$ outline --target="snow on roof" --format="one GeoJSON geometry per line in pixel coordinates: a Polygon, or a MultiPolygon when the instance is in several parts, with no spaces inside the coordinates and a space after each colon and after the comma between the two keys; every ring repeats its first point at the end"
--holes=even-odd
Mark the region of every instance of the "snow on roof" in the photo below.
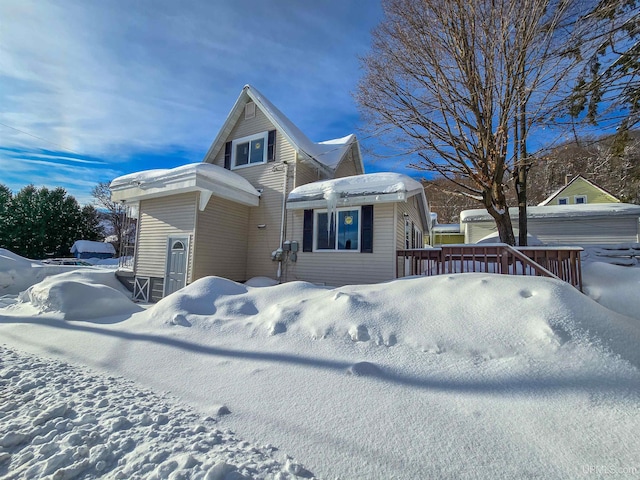
{"type": "MultiPolygon", "coordinates": [[[[586,217],[603,217],[629,215],[640,216],[640,205],[636,205],[621,203],[606,203],[602,204],[555,205],[537,206],[527,206],[527,218],[563,218],[586,217]]],[[[486,209],[471,209],[460,212],[460,219],[461,223],[467,223],[477,221],[492,221],[493,219],[486,209]]],[[[510,217],[515,218],[519,217],[517,207],[513,207],[509,209],[510,217]]]]}
{"type": "Polygon", "coordinates": [[[337,207],[406,201],[408,197],[419,195],[422,200],[419,204],[419,210],[426,228],[431,229],[431,220],[428,204],[421,183],[404,174],[388,172],[378,172],[380,173],[365,174],[315,182],[303,185],[292,190],[288,196],[287,203],[287,209],[325,208],[332,209],[337,207]]]}
{"type": "Polygon", "coordinates": [[[98,253],[115,254],[115,249],[112,244],[103,242],[92,241],[84,240],[77,240],[70,249],[71,253],[98,253]]]}
{"type": "Polygon", "coordinates": [[[461,233],[460,226],[460,224],[435,224],[434,226],[433,224],[433,229],[434,233],[461,233]]]}
{"type": "Polygon", "coordinates": [[[191,191],[207,191],[224,198],[251,205],[257,205],[260,194],[246,179],[229,170],[216,165],[201,162],[186,165],[171,169],[156,169],[137,172],[119,177],[113,180],[110,185],[112,192],[112,200],[117,201],[124,199],[131,200],[147,197],[159,196],[191,191]]]}
{"type": "Polygon", "coordinates": [[[229,185],[249,193],[258,193],[252,185],[244,178],[220,166],[200,162],[185,165],[171,169],[158,169],[142,171],[118,177],[111,182],[110,188],[116,188],[135,184],[139,186],[150,183],[168,182],[175,179],[196,174],[212,180],[220,180],[229,185]]]}
{"type": "Polygon", "coordinates": [[[305,154],[333,170],[337,167],[346,152],[354,141],[356,141],[356,136],[351,134],[341,138],[323,141],[316,143],[312,141],[276,107],[263,95],[254,87],[250,85],[245,85],[244,89],[254,101],[273,122],[280,126],[285,136],[305,154]]]}
{"type": "Polygon", "coordinates": [[[601,191],[605,194],[613,198],[619,202],[619,199],[612,194],[608,192],[604,189],[581,175],[577,175],[570,181],[555,191],[544,200],[537,205],[540,206],[546,206],[558,196],[561,192],[580,179],[595,188],[601,191]]]}
{"type": "Polygon", "coordinates": [[[404,174],[385,172],[352,176],[329,180],[315,182],[300,186],[291,191],[288,197],[288,202],[295,203],[322,200],[326,200],[332,195],[336,195],[342,200],[356,197],[372,196],[378,197],[382,200],[385,195],[394,194],[391,201],[403,200],[408,196],[424,190],[419,182],[404,174]]]}
{"type": "Polygon", "coordinates": [[[254,102],[270,121],[296,150],[309,159],[319,168],[329,175],[334,172],[353,144],[356,148],[356,162],[360,170],[364,172],[360,151],[356,144],[357,140],[355,135],[351,134],[340,138],[318,142],[313,142],[271,102],[252,85],[245,85],[240,95],[236,101],[223,126],[218,133],[204,158],[203,162],[212,161],[227,140],[233,128],[243,113],[245,104],[250,101],[254,102]]]}

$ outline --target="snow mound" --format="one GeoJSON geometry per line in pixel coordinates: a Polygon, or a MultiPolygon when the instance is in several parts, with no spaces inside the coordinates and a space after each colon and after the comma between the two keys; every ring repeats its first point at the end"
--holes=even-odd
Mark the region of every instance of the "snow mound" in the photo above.
{"type": "MultiPolygon", "coordinates": [[[[484,237],[476,242],[476,244],[485,244],[500,243],[500,238],[498,233],[494,232],[484,237]]],[[[527,235],[527,246],[544,246],[545,244],[536,236],[529,233],[527,235]]],[[[516,234],[516,242],[519,246],[519,239],[516,234]]]]}
{"type": "Polygon", "coordinates": [[[253,277],[245,282],[245,285],[252,287],[266,287],[278,285],[279,282],[277,280],[267,277],[253,277]]]}
{"type": "Polygon", "coordinates": [[[551,354],[568,343],[605,349],[626,359],[636,365],[640,365],[640,354],[636,347],[640,339],[640,324],[606,309],[564,282],[538,277],[513,277],[485,274],[465,274],[434,277],[416,277],[375,285],[347,286],[331,290],[303,282],[294,282],[263,288],[252,288],[216,277],[204,278],[167,297],[150,310],[153,321],[217,331],[221,335],[244,331],[247,336],[295,335],[313,339],[328,339],[343,343],[360,343],[387,348],[402,345],[431,354],[449,353],[463,358],[487,360],[517,356],[539,358],[551,354]]]}
{"type": "Polygon", "coordinates": [[[11,294],[17,294],[32,285],[42,280],[46,275],[45,270],[40,262],[33,261],[19,256],[5,249],[0,248],[0,295],[11,294]]]}
{"type": "Polygon", "coordinates": [[[636,319],[640,321],[640,297],[638,293],[640,289],[640,278],[638,274],[638,269],[625,267],[600,261],[583,263],[583,288],[585,293],[595,301],[611,310],[636,319]]]}
{"type": "Polygon", "coordinates": [[[82,320],[119,315],[129,315],[142,310],[132,302],[127,292],[110,271],[71,271],[46,278],[41,282],[30,287],[18,296],[21,302],[30,304],[41,312],[61,312],[65,320],[82,320]]]}
{"type": "Polygon", "coordinates": [[[190,408],[140,388],[122,379],[102,377],[64,363],[42,360],[0,346],[0,356],[3,361],[0,371],[0,388],[9,395],[0,408],[0,478],[44,478],[61,479],[84,478],[185,478],[219,479],[270,478],[295,479],[291,464],[297,466],[299,471],[310,472],[289,459],[281,462],[274,458],[275,448],[254,446],[237,438],[232,431],[218,429],[218,420],[196,414],[190,408]]]}

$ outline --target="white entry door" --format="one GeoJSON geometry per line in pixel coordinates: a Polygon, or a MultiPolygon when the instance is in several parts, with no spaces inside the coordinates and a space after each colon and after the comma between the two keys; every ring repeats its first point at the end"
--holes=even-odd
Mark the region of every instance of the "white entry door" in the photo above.
{"type": "Polygon", "coordinates": [[[169,237],[168,241],[167,264],[167,268],[164,285],[164,297],[184,287],[186,283],[187,267],[189,241],[189,237],[169,237]]]}

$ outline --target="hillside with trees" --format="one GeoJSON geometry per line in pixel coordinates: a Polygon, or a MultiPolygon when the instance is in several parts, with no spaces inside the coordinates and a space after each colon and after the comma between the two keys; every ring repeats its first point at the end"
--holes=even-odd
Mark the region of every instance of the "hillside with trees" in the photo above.
{"type": "MultiPolygon", "coordinates": [[[[582,175],[626,203],[640,204],[640,131],[626,132],[626,138],[622,139],[616,135],[579,139],[561,145],[540,156],[530,158],[532,162],[528,177],[527,205],[537,205],[577,175],[582,175]]],[[[482,208],[482,204],[469,196],[456,184],[440,177],[423,181],[431,209],[438,214],[438,223],[459,223],[459,212],[466,209],[482,208]]],[[[506,196],[512,206],[516,200],[513,184],[506,175],[506,196]]],[[[467,180],[460,178],[457,183],[467,180]]]]}

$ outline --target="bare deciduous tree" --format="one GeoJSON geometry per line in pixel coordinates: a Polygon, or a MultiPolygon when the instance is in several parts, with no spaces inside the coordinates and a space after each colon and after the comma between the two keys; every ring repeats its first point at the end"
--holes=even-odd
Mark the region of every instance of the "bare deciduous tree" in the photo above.
{"type": "Polygon", "coordinates": [[[532,128],[548,118],[564,84],[563,80],[570,70],[568,56],[564,55],[569,33],[575,26],[570,17],[575,4],[572,0],[492,0],[383,0],[385,18],[373,33],[372,51],[363,59],[364,72],[356,97],[374,130],[390,132],[386,136],[401,153],[420,157],[412,166],[436,173],[456,184],[461,191],[481,202],[496,222],[501,241],[513,245],[515,241],[505,190],[509,177],[515,175],[520,178],[520,189],[526,185],[527,158],[526,140],[532,128]],[[468,178],[472,182],[459,182],[458,178],[468,178]]]}
{"type": "Polygon", "coordinates": [[[114,245],[116,252],[120,252],[120,246],[127,234],[125,230],[123,209],[122,205],[112,201],[108,182],[99,182],[91,191],[98,209],[110,227],[109,235],[116,239],[110,242],[114,245]]]}
{"type": "MultiPolygon", "coordinates": [[[[584,16],[588,29],[579,47],[581,56],[586,60],[576,83],[573,94],[570,98],[570,112],[573,117],[580,118],[592,123],[607,121],[618,125],[619,133],[628,130],[640,123],[640,0],[598,0],[592,5],[584,16]]],[[[624,147],[623,138],[619,137],[615,140],[624,147]]]]}

